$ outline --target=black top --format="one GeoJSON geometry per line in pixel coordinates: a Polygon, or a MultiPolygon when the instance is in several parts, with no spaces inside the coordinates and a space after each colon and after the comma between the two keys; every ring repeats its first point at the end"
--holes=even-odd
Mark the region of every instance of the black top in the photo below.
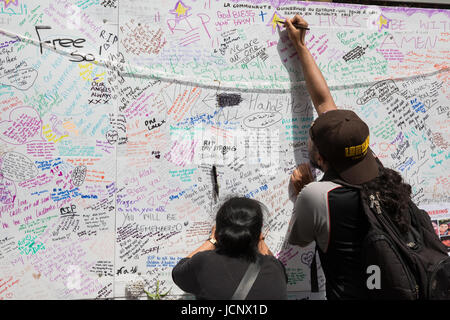
{"type": "MultiPolygon", "coordinates": [[[[367,275],[363,269],[362,256],[362,241],[368,230],[368,224],[361,206],[359,191],[353,188],[342,186],[342,187],[334,189],[328,193],[329,218],[330,222],[329,233],[329,245],[326,253],[319,249],[319,254],[326,280],[326,287],[327,299],[331,300],[338,299],[366,299],[367,292],[366,283],[367,275]]],[[[333,171],[328,170],[321,181],[329,181],[339,178],[333,171]]]]}
{"type": "MultiPolygon", "coordinates": [[[[194,294],[197,299],[218,300],[229,300],[235,291],[250,263],[244,259],[231,257],[218,253],[214,250],[198,252],[191,258],[185,258],[179,261],[172,271],[172,276],[174,283],[184,291],[194,294]]],[[[257,278],[246,299],[249,300],[282,300],[287,299],[287,278],[284,265],[274,257],[269,255],[259,255],[262,259],[262,266],[257,278]]]]}
{"type": "Polygon", "coordinates": [[[312,182],[305,186],[299,194],[295,204],[295,218],[289,238],[289,243],[304,247],[315,241],[326,280],[326,291],[327,299],[366,299],[366,282],[367,278],[362,259],[362,242],[368,230],[368,223],[361,205],[359,193],[357,189],[338,184],[332,181],[339,178],[332,170],[328,170],[320,182],[312,182]]]}

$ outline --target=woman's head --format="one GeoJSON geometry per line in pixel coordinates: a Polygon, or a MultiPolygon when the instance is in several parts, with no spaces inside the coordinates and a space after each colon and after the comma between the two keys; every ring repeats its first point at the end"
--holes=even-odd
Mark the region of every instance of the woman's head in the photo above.
{"type": "Polygon", "coordinates": [[[241,257],[253,261],[255,260],[258,249],[258,244],[260,237],[263,224],[263,205],[259,202],[255,200],[242,197],[233,197],[226,201],[217,212],[215,236],[217,241],[217,246],[218,252],[235,257],[241,257]]]}

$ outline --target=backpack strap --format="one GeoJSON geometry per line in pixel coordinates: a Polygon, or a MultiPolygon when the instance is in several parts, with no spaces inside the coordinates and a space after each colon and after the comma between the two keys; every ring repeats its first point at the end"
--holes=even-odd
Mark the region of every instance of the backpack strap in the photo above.
{"type": "Polygon", "coordinates": [[[251,263],[248,268],[232,297],[231,296],[231,300],[245,300],[257,277],[261,268],[262,264],[262,260],[260,256],[257,256],[256,261],[251,263]]]}
{"type": "MultiPolygon", "coordinates": [[[[401,234],[404,238],[406,245],[411,248],[417,248],[417,242],[421,242],[420,239],[421,238],[419,234],[415,233],[413,228],[409,228],[411,229],[405,234],[401,234]]],[[[339,179],[335,179],[333,182],[353,188],[358,189],[362,195],[362,187],[357,185],[353,185],[339,179]]],[[[416,224],[415,218],[411,211],[414,209],[410,206],[415,206],[411,200],[408,206],[408,210],[411,217],[411,227],[416,224]]],[[[388,215],[383,215],[385,219],[389,222],[390,227],[396,230],[397,228],[388,215]]],[[[361,197],[361,202],[364,209],[364,201],[361,197]]],[[[383,223],[379,218],[378,220],[383,224],[383,223]]],[[[399,232],[395,231],[393,232],[399,232]]]]}
{"type": "Polygon", "coordinates": [[[318,280],[317,263],[316,259],[317,251],[317,244],[316,244],[314,252],[313,260],[312,260],[310,269],[311,273],[310,272],[311,288],[311,292],[319,292],[318,280]]]}

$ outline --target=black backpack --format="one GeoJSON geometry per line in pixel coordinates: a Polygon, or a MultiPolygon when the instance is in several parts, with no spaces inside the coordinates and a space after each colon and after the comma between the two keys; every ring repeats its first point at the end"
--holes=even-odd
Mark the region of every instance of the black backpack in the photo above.
{"type": "MultiPolygon", "coordinates": [[[[380,284],[379,288],[368,289],[368,299],[398,300],[410,300],[423,299],[450,300],[450,257],[445,246],[436,234],[426,211],[419,209],[411,200],[409,204],[409,213],[411,217],[411,228],[407,234],[401,233],[382,208],[377,194],[370,194],[366,195],[360,186],[351,185],[341,180],[332,180],[336,183],[358,189],[360,193],[361,204],[368,221],[369,228],[363,242],[363,265],[367,271],[370,266],[375,266],[379,268],[380,278],[380,284]]],[[[318,286],[313,283],[317,278],[312,270],[312,283],[315,290],[318,286]]]]}

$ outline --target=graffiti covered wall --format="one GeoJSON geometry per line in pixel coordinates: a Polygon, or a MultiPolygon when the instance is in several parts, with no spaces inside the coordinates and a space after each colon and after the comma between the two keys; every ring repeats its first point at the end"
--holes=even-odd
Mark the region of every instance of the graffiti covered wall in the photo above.
{"type": "Polygon", "coordinates": [[[176,1],[112,0],[0,0],[0,246],[0,299],[94,299],[130,297],[130,284],[140,283],[149,293],[167,293],[166,299],[190,298],[171,281],[171,270],[176,263],[208,238],[219,204],[230,195],[242,195],[262,201],[268,208],[264,227],[269,248],[287,267],[290,299],[323,299],[325,279],[320,275],[321,293],[310,293],[309,271],[314,245],[302,249],[286,243],[294,200],[289,188],[289,178],[296,164],[307,161],[307,131],[316,115],[307,92],[297,55],[283,27],[274,21],[301,14],[312,28],[306,35],[307,45],[324,75],[339,108],[354,110],[371,128],[370,146],[385,165],[397,170],[412,186],[413,200],[428,211],[443,242],[450,247],[449,178],[450,137],[449,44],[450,24],[449,11],[274,0],[261,1],[183,0],[176,1]],[[217,165],[221,198],[213,197],[211,166],[217,165]]]}

